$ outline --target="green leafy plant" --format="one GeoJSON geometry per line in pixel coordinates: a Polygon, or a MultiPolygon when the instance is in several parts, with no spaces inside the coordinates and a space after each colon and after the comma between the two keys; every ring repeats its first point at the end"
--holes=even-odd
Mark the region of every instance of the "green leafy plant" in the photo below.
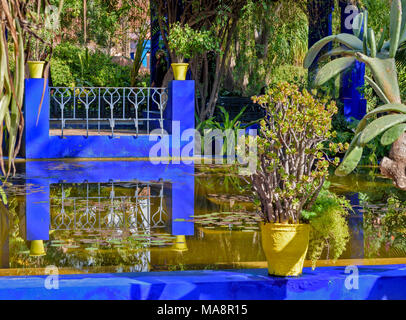
{"type": "MultiPolygon", "coordinates": [[[[226,138],[223,144],[221,154],[224,155],[227,153],[227,145],[228,141],[237,141],[238,135],[240,131],[245,129],[254,124],[259,122],[259,120],[253,121],[246,124],[243,124],[240,120],[246,110],[248,106],[243,107],[237,115],[233,118],[230,117],[230,115],[225,108],[221,106],[217,106],[221,113],[220,116],[221,117],[220,121],[216,121],[214,117],[208,119],[201,122],[197,115],[195,115],[196,120],[197,124],[196,129],[202,133],[209,133],[214,130],[219,130],[224,133],[226,133],[226,138]]],[[[205,146],[203,144],[202,148],[205,146]]]]}
{"type": "MultiPolygon", "coordinates": [[[[311,210],[323,186],[328,174],[329,162],[324,152],[328,150],[337,152],[345,146],[331,143],[326,148],[324,144],[335,136],[332,130],[332,116],[338,111],[334,101],[326,105],[326,101],[317,99],[306,90],[300,91],[297,86],[286,83],[282,83],[273,89],[269,89],[265,95],[258,97],[253,97],[254,102],[259,103],[266,111],[266,116],[261,122],[260,135],[257,139],[258,151],[258,165],[257,172],[251,175],[252,186],[260,201],[261,205],[260,215],[266,223],[279,223],[300,224],[303,210],[311,210]]],[[[336,158],[335,163],[340,159],[336,158]]]]}
{"type": "Polygon", "coordinates": [[[314,81],[315,85],[320,86],[347,69],[351,68],[356,60],[365,63],[372,75],[372,79],[366,75],[365,79],[384,103],[384,105],[375,109],[367,114],[361,121],[356,129],[355,136],[341,164],[336,170],[336,174],[341,176],[349,174],[356,168],[362,157],[364,148],[375,138],[383,134],[380,141],[382,145],[387,146],[392,145],[391,158],[384,158],[381,163],[381,170],[383,174],[392,179],[399,188],[406,189],[405,163],[405,156],[402,152],[401,146],[406,128],[406,106],[402,104],[395,61],[395,57],[400,45],[406,42],[406,14],[401,13],[406,6],[406,1],[393,0],[390,13],[390,27],[383,29],[377,42],[375,32],[372,28],[368,28],[368,11],[364,11],[354,19],[353,28],[353,34],[342,34],[329,36],[319,41],[310,48],[305,58],[304,65],[307,69],[311,66],[322,48],[332,41],[337,42],[342,46],[333,49],[322,57],[322,59],[334,56],[342,56],[324,65],[318,72],[314,81]],[[386,40],[387,33],[391,37],[386,40]]]}
{"type": "Polygon", "coordinates": [[[171,25],[168,41],[170,49],[174,51],[176,56],[179,63],[183,63],[185,59],[191,59],[199,55],[208,51],[219,51],[219,45],[214,36],[210,30],[195,30],[191,28],[188,24],[182,26],[179,22],[171,25]]]}
{"type": "Polygon", "coordinates": [[[353,210],[348,200],[329,191],[330,184],[326,182],[318,196],[312,208],[308,211],[302,211],[303,218],[309,222],[311,227],[308,256],[312,263],[312,267],[315,268],[318,261],[325,250],[327,259],[337,260],[345,250],[350,237],[347,220],[348,212],[353,210]]]}

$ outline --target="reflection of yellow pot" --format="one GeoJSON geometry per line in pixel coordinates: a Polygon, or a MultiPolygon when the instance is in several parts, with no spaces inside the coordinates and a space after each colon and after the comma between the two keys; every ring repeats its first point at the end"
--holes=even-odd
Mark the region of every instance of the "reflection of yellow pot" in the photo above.
{"type": "Polygon", "coordinates": [[[47,253],[45,253],[43,240],[32,240],[31,243],[30,252],[30,256],[43,256],[47,253]]]}
{"type": "Polygon", "coordinates": [[[43,74],[45,62],[43,61],[28,61],[28,65],[29,69],[30,78],[43,78],[43,74]]]}
{"type": "Polygon", "coordinates": [[[183,252],[188,251],[186,240],[186,239],[184,235],[177,235],[175,241],[175,243],[173,249],[174,251],[183,252]]]}
{"type": "Polygon", "coordinates": [[[269,275],[280,276],[298,276],[302,274],[303,266],[308,248],[309,240],[309,233],[310,229],[309,225],[303,224],[298,225],[261,223],[262,239],[262,245],[268,264],[268,269],[269,275]]]}
{"type": "Polygon", "coordinates": [[[186,77],[189,64],[187,63],[173,63],[171,64],[173,71],[175,80],[186,80],[186,77]]]}

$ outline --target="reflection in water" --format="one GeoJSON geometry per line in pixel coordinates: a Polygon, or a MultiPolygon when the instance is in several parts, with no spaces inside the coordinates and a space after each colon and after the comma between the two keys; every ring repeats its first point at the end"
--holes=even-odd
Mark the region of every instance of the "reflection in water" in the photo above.
{"type": "MultiPolygon", "coordinates": [[[[78,163],[43,162],[28,164],[24,175],[24,170],[5,188],[8,195],[8,205],[0,204],[0,275],[27,274],[42,274],[46,266],[56,265],[61,273],[106,272],[136,272],[174,270],[239,268],[260,266],[265,259],[261,247],[261,240],[256,219],[252,214],[254,210],[247,183],[235,176],[230,176],[228,168],[166,166],[157,168],[148,163],[136,162],[84,162],[78,163]],[[240,222],[245,219],[244,227],[240,222]]],[[[364,258],[378,258],[372,253],[370,237],[373,232],[369,224],[377,219],[365,219],[362,207],[367,205],[359,200],[364,193],[370,196],[369,203],[385,203],[391,189],[390,182],[375,176],[359,175],[332,180],[332,190],[350,198],[355,210],[350,216],[349,224],[352,230],[352,238],[342,259],[364,258]]],[[[406,199],[405,194],[399,193],[399,197],[406,199]]]]}
{"type": "MultiPolygon", "coordinates": [[[[107,184],[90,184],[86,182],[79,185],[61,183],[51,186],[51,230],[105,230],[107,229],[128,230],[133,233],[143,232],[148,233],[153,229],[166,227],[168,216],[167,209],[165,205],[164,189],[165,183],[137,183],[135,184],[127,183],[127,185],[111,182],[107,184]],[[85,189],[84,195],[80,189],[85,189]]],[[[166,188],[171,187],[167,183],[166,188]]]]}

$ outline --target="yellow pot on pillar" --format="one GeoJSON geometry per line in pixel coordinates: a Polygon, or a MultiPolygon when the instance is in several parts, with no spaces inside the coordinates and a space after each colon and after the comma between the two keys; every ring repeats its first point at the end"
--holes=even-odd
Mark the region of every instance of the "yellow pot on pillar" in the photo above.
{"type": "Polygon", "coordinates": [[[262,241],[262,245],[268,264],[268,273],[272,276],[298,276],[302,274],[304,262],[308,250],[309,240],[310,226],[306,224],[281,224],[261,223],[262,241]]]}
{"type": "Polygon", "coordinates": [[[186,77],[189,64],[187,63],[173,63],[171,64],[174,75],[174,79],[177,80],[186,80],[186,77]]]}
{"type": "Polygon", "coordinates": [[[44,61],[28,61],[28,65],[29,69],[30,78],[34,78],[38,79],[39,78],[43,78],[43,75],[45,63],[44,61]]]}

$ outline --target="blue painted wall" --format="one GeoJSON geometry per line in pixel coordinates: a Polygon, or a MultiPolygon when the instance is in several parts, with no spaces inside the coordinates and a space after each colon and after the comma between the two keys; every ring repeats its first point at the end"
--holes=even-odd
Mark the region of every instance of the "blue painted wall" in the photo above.
{"type": "MultiPolygon", "coordinates": [[[[91,136],[87,137],[83,136],[68,136],[62,137],[49,135],[49,111],[50,103],[49,88],[47,87],[41,113],[39,119],[38,125],[36,124],[38,112],[38,107],[40,103],[44,81],[43,79],[26,79],[25,102],[25,118],[26,124],[25,129],[23,150],[25,158],[30,159],[80,158],[115,158],[124,157],[132,158],[149,157],[150,149],[158,142],[154,141],[149,141],[149,136],[91,136]]],[[[195,96],[194,81],[175,81],[169,87],[169,97],[168,106],[165,111],[165,117],[170,120],[165,122],[165,129],[171,128],[171,121],[180,121],[182,128],[194,128],[195,96]]],[[[180,146],[185,146],[187,142],[175,142],[177,151],[180,146]]],[[[172,148],[171,144],[172,140],[170,136],[168,150],[172,148]]]]}
{"type": "Polygon", "coordinates": [[[102,300],[377,300],[406,299],[406,269],[404,265],[392,266],[359,266],[358,288],[347,287],[355,282],[346,280],[353,272],[346,272],[344,267],[333,267],[317,268],[314,272],[309,268],[304,268],[303,276],[296,278],[288,278],[268,277],[266,269],[226,271],[199,271],[120,274],[67,275],[59,276],[59,289],[49,290],[44,287],[45,276],[11,277],[0,277],[0,299],[8,299],[91,300],[97,299],[102,300]]]}

